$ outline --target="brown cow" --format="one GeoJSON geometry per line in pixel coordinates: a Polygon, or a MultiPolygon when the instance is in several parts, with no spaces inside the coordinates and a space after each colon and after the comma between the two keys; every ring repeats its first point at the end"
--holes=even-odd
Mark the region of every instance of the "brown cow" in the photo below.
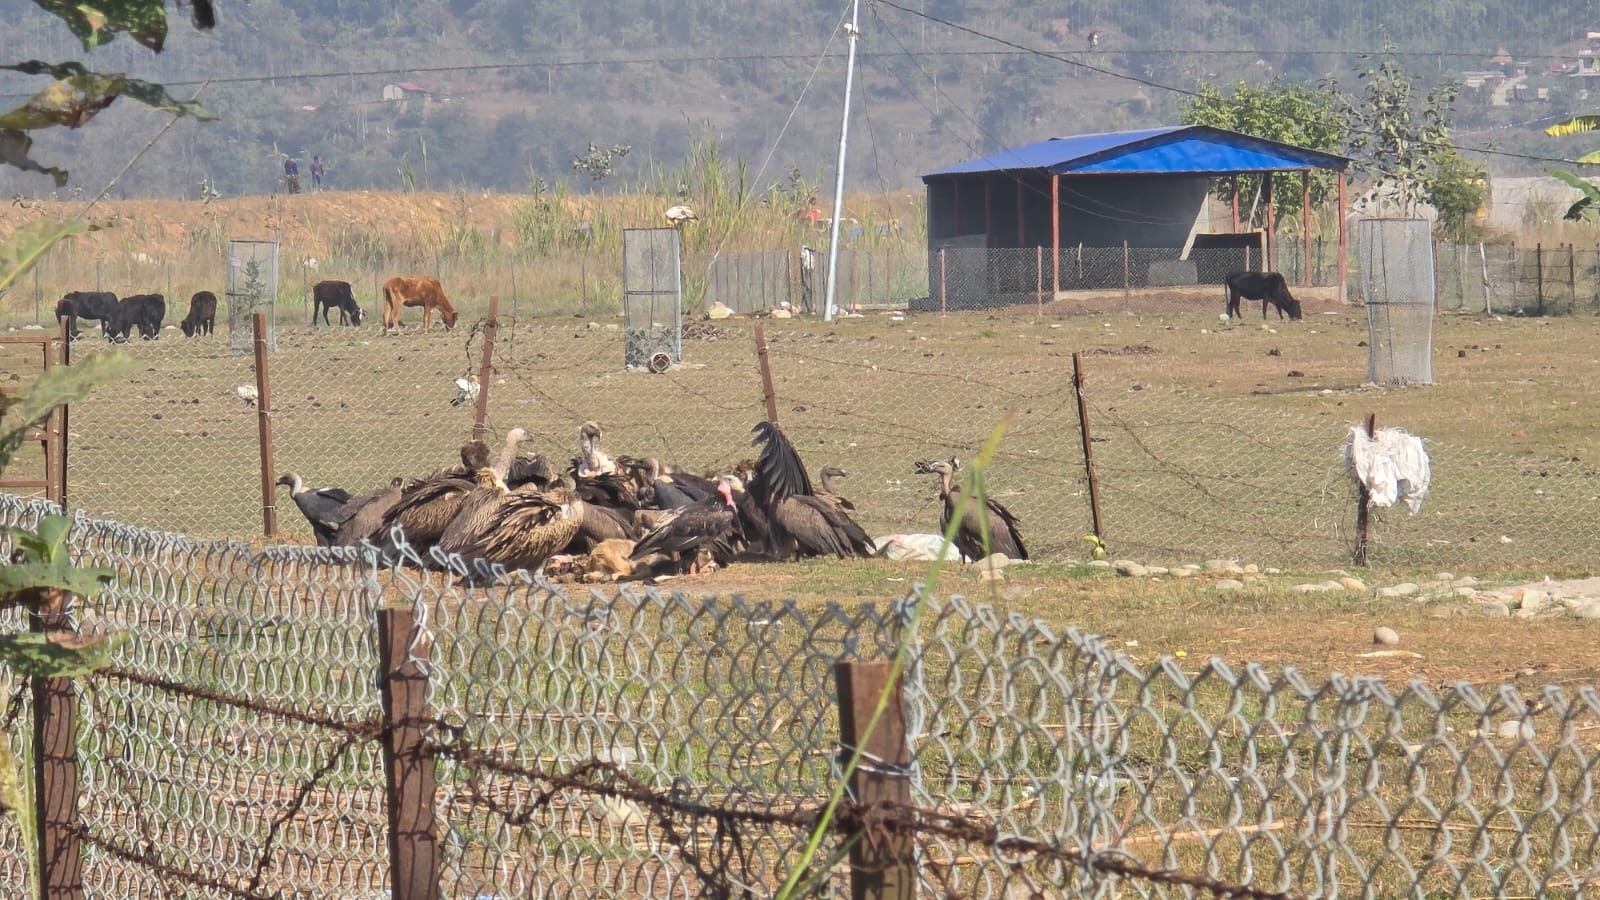
{"type": "Polygon", "coordinates": [[[422,327],[425,332],[430,324],[432,311],[437,309],[446,330],[453,328],[457,318],[457,313],[444,294],[439,280],[431,276],[397,276],[389,279],[381,286],[384,302],[383,323],[385,332],[399,330],[401,307],[419,307],[423,308],[422,327]]]}

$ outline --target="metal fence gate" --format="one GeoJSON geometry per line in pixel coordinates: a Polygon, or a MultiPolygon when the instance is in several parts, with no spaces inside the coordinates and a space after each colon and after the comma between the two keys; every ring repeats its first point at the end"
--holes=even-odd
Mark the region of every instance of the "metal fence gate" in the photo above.
{"type": "Polygon", "coordinates": [[[259,311],[266,314],[267,329],[266,336],[268,350],[276,350],[274,311],[279,279],[279,243],[274,241],[230,240],[225,292],[228,306],[229,346],[232,351],[244,352],[252,349],[253,337],[252,314],[259,311]]]}
{"type": "Polygon", "coordinates": [[[654,371],[663,371],[671,365],[681,363],[681,313],[682,305],[681,246],[678,231],[672,228],[625,229],[623,233],[623,263],[625,367],[648,367],[654,371]]]}
{"type": "Polygon", "coordinates": [[[1435,295],[1435,274],[1429,222],[1422,219],[1361,219],[1357,224],[1357,239],[1359,282],[1369,324],[1369,383],[1382,384],[1431,384],[1431,344],[1435,295]]]}

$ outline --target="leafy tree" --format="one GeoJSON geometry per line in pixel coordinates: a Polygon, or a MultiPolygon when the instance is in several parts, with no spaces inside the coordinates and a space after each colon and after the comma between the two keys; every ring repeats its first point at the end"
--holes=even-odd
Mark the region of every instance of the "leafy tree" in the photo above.
{"type": "MultiPolygon", "coordinates": [[[[1227,94],[1214,85],[1202,85],[1198,95],[1190,99],[1180,118],[1185,124],[1206,125],[1279,142],[1337,154],[1348,140],[1349,122],[1334,81],[1327,77],[1314,84],[1286,83],[1276,78],[1259,86],[1240,82],[1227,94]]],[[[1311,175],[1311,197],[1313,204],[1323,204],[1336,192],[1335,174],[1318,170],[1311,175]]],[[[1275,191],[1272,206],[1280,220],[1299,214],[1302,198],[1299,190],[1275,191]]],[[[1240,177],[1241,195],[1248,197],[1259,196],[1263,180],[1258,176],[1240,177]]],[[[1256,208],[1251,225],[1264,220],[1264,210],[1256,208]]]]}
{"type": "Polygon", "coordinates": [[[1418,78],[1397,61],[1395,44],[1386,40],[1376,62],[1358,75],[1365,84],[1362,94],[1345,98],[1350,124],[1349,150],[1361,169],[1371,178],[1368,200],[1390,199],[1407,215],[1414,215],[1419,204],[1429,203],[1437,210],[1441,226],[1459,231],[1484,201],[1483,168],[1461,157],[1452,145],[1450,120],[1460,85],[1443,83],[1420,95],[1417,88],[1418,78]]]}

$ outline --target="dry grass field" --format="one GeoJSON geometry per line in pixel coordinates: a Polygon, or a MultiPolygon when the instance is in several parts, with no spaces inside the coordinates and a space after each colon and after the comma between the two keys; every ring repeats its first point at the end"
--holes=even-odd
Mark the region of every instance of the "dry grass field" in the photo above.
{"type": "MultiPolygon", "coordinates": [[[[1595,322],[1441,317],[1435,330],[1435,386],[1385,389],[1364,385],[1366,325],[1358,310],[1322,313],[1302,323],[1221,323],[1213,313],[1070,316],[1019,312],[767,323],[781,419],[813,467],[834,461],[852,473],[844,485],[872,533],[935,530],[938,512],[933,482],[911,475],[911,461],[931,455],[972,455],[1006,415],[1013,417],[990,474],[996,495],[1021,513],[1038,563],[993,584],[958,566],[939,572],[937,590],[963,593],[1005,609],[1105,635],[1137,660],[1172,654],[1294,666],[1312,675],[1333,670],[1439,681],[1587,681],[1600,671],[1592,625],[1569,617],[1492,620],[1467,603],[1381,599],[1371,593],[1290,594],[1291,586],[1347,570],[1373,586],[1430,579],[1442,569],[1497,584],[1588,574],[1593,521],[1552,507],[1525,514],[1573,537],[1573,548],[1551,559],[1522,543],[1484,545],[1481,560],[1464,543],[1432,564],[1426,553],[1352,570],[1337,539],[1307,548],[1250,541],[1250,515],[1276,515],[1270,503],[1232,509],[1208,486],[1176,499],[1212,534],[1175,548],[1161,543],[1161,530],[1187,527],[1174,519],[1122,499],[1125,491],[1168,491],[1170,486],[1141,486],[1119,452],[1167,422],[1187,434],[1221,426],[1228,445],[1267,468],[1238,475],[1245,491],[1271,482],[1274,447],[1285,447],[1298,464],[1310,459],[1317,512],[1348,520],[1354,495],[1337,459],[1344,427],[1370,412],[1493,469],[1582,465],[1596,454],[1595,418],[1585,398],[1593,386],[1595,322]],[[1081,451],[1070,384],[1072,352],[1082,352],[1092,419],[1123,418],[1122,427],[1091,424],[1102,466],[1112,555],[1172,564],[1218,556],[1281,570],[1232,593],[1215,589],[1215,578],[1124,578],[1088,568],[1081,451]],[[1401,652],[1372,655],[1371,630],[1382,623],[1402,633],[1401,652]]],[[[232,390],[252,380],[249,355],[229,352],[225,337],[185,342],[170,331],[162,340],[125,346],[143,365],[73,412],[73,502],[98,515],[204,536],[261,541],[254,412],[232,390]]],[[[516,424],[531,431],[531,448],[561,460],[575,453],[578,423],[599,419],[612,452],[659,455],[698,468],[717,469],[750,454],[748,431],[764,412],[749,320],[694,324],[680,366],[663,376],[623,371],[620,335],[609,320],[508,320],[501,329],[488,422],[495,435],[516,424]]],[[[280,329],[272,361],[276,468],[358,491],[449,463],[471,426],[470,407],[450,407],[451,380],[477,361],[482,337],[467,317],[455,332],[382,337],[375,329],[280,329]]],[[[672,589],[816,603],[883,601],[930,577],[927,564],[866,562],[747,565],[669,583],[672,589]]],[[[280,489],[278,514],[286,540],[309,541],[307,528],[280,489]]],[[[1403,530],[1406,517],[1390,512],[1377,528],[1403,530]]],[[[1451,471],[1434,475],[1446,509],[1451,471]]]]}
{"type": "MultiPolygon", "coordinates": [[[[993,493],[1020,513],[1038,563],[991,584],[960,568],[940,572],[938,591],[959,591],[1017,612],[1107,635],[1138,660],[1170,653],[1433,680],[1591,680],[1600,666],[1591,625],[1566,617],[1490,620],[1463,604],[1289,592],[1290,586],[1348,570],[1373,587],[1450,572],[1496,584],[1585,575],[1600,567],[1599,417],[1590,400],[1600,382],[1600,319],[1439,316],[1433,338],[1434,385],[1404,388],[1366,386],[1368,328],[1361,309],[1314,300],[1304,322],[1220,321],[1220,290],[1194,292],[1193,312],[1127,313],[1082,300],[986,313],[767,321],[780,417],[811,465],[840,464],[869,532],[934,531],[938,516],[934,483],[910,472],[916,458],[973,454],[1008,414],[1010,425],[990,474],[993,493]],[[1338,456],[1348,426],[1367,415],[1424,436],[1435,455],[1435,490],[1415,520],[1391,510],[1379,517],[1372,569],[1347,566],[1354,493],[1338,456]],[[1072,353],[1081,353],[1111,555],[1170,565],[1218,556],[1281,570],[1236,592],[1217,591],[1210,579],[1124,579],[1084,568],[1091,526],[1072,379],[1072,353]],[[1401,631],[1401,655],[1371,656],[1370,633],[1380,623],[1401,631]]],[[[691,323],[682,364],[663,376],[624,371],[619,317],[590,313],[503,321],[488,416],[492,433],[527,427],[532,448],[562,461],[574,452],[579,423],[601,420],[611,449],[715,470],[750,455],[749,429],[764,413],[749,319],[691,323]]],[[[216,337],[185,342],[177,332],[123,347],[141,366],[72,412],[72,503],[93,514],[205,537],[262,541],[255,413],[233,391],[253,379],[248,355],[230,351],[223,323],[216,337]]],[[[375,323],[356,329],[308,330],[305,308],[282,304],[272,370],[276,470],[359,491],[450,463],[471,425],[470,407],[450,407],[451,380],[477,366],[488,294],[510,295],[486,267],[460,296],[463,322],[454,332],[381,337],[375,323]]],[[[53,255],[42,277],[0,301],[0,321],[21,330],[70,278],[125,279],[135,251],[158,259],[176,297],[217,280],[217,242],[227,235],[278,237],[286,260],[324,259],[318,275],[398,222],[386,249],[420,257],[456,224],[509,244],[516,198],[328,195],[180,204],[108,204],[121,226],[53,255]]],[[[746,566],[670,583],[674,589],[851,603],[886,599],[929,577],[926,565],[876,562],[746,566]]],[[[309,540],[282,490],[276,496],[284,540],[309,540]]],[[[37,363],[4,348],[0,378],[19,382],[37,363]]],[[[572,309],[521,283],[526,308],[572,309]]],[[[609,213],[620,225],[647,218],[643,206],[609,213]]],[[[5,227],[47,211],[14,209],[5,227]]],[[[314,276],[286,267],[291,287],[314,276]]]]}

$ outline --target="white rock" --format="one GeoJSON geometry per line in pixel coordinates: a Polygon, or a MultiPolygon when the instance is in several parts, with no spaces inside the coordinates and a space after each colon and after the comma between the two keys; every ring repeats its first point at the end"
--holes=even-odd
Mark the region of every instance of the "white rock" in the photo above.
{"type": "Polygon", "coordinates": [[[642,809],[633,800],[605,795],[598,795],[590,805],[590,813],[605,819],[614,827],[621,828],[632,826],[643,827],[648,821],[642,809]]]}
{"type": "Polygon", "coordinates": [[[707,312],[707,318],[715,320],[728,319],[733,313],[732,309],[720,302],[716,302],[711,306],[707,312]]]}
{"type": "Polygon", "coordinates": [[[1244,566],[1242,568],[1243,573],[1248,574],[1257,574],[1261,571],[1257,565],[1252,563],[1244,566]]]}
{"type": "Polygon", "coordinates": [[[1492,601],[1483,604],[1480,608],[1484,615],[1493,618],[1498,618],[1509,617],[1510,613],[1509,607],[1506,603],[1499,601],[1492,601]]]}
{"type": "Polygon", "coordinates": [[[1093,560],[1085,564],[1091,568],[1098,568],[1111,569],[1111,562],[1104,560],[1093,560]]]}
{"type": "Polygon", "coordinates": [[[1600,619],[1600,598],[1590,598],[1585,600],[1573,609],[1573,613],[1576,618],[1589,620],[1600,619]]]}
{"type": "Polygon", "coordinates": [[[1113,568],[1121,575],[1131,577],[1145,577],[1148,573],[1147,568],[1138,562],[1130,560],[1118,560],[1113,563],[1113,568]]]}
{"type": "Polygon", "coordinates": [[[1386,626],[1379,626],[1373,631],[1372,640],[1374,644],[1386,646],[1397,646],[1400,642],[1400,637],[1394,629],[1386,626]]]}
{"type": "Polygon", "coordinates": [[[1221,590],[1242,590],[1245,586],[1243,582],[1232,578],[1225,578],[1217,581],[1215,585],[1216,589],[1221,590]]]}
{"type": "Polygon", "coordinates": [[[1003,553],[996,552],[972,563],[974,567],[986,572],[996,572],[1018,562],[1012,559],[1003,553]]]}
{"type": "Polygon", "coordinates": [[[1367,586],[1359,579],[1349,576],[1345,576],[1338,579],[1336,583],[1346,590],[1357,592],[1365,591],[1367,586]]]}
{"type": "Polygon", "coordinates": [[[1399,598],[1412,596],[1420,591],[1420,586],[1414,583],[1406,582],[1378,589],[1378,596],[1386,598],[1399,598]]]}
{"type": "Polygon", "coordinates": [[[1531,741],[1534,736],[1534,729],[1532,723],[1522,720],[1507,720],[1496,727],[1496,735],[1501,738],[1511,740],[1519,739],[1531,741]]]}
{"type": "Polygon", "coordinates": [[[1145,566],[1145,574],[1149,576],[1161,576],[1170,574],[1168,568],[1160,566],[1145,566]]]}
{"type": "Polygon", "coordinates": [[[1207,571],[1219,572],[1227,570],[1235,565],[1231,560],[1221,559],[1211,559],[1205,561],[1201,566],[1207,571]]]}

